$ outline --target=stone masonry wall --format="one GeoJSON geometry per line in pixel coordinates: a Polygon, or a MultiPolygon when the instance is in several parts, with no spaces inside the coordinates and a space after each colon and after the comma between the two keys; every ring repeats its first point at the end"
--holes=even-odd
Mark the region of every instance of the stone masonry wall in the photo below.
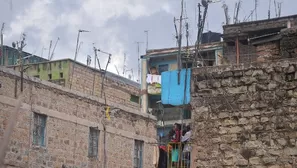
{"type": "MultiPolygon", "coordinates": [[[[34,78],[29,77],[25,75],[24,86],[24,90],[25,98],[18,116],[18,121],[11,138],[8,151],[6,156],[5,163],[8,167],[31,168],[51,167],[58,168],[64,167],[69,168],[83,168],[102,167],[106,159],[106,168],[129,168],[133,167],[134,145],[134,140],[140,140],[144,142],[143,168],[153,168],[152,161],[153,147],[151,144],[156,142],[156,131],[155,126],[156,122],[156,118],[147,114],[140,114],[138,110],[115,103],[109,102],[108,104],[113,110],[116,106],[120,111],[111,114],[111,120],[107,120],[105,116],[105,109],[104,100],[94,96],[87,95],[44,81],[34,78]],[[45,147],[34,146],[32,142],[33,136],[33,112],[47,116],[46,125],[45,147]],[[97,127],[100,131],[99,139],[98,158],[88,158],[89,127],[97,127]],[[107,138],[104,145],[104,135],[107,138]],[[106,150],[106,155],[104,155],[104,146],[106,150]]],[[[20,74],[14,71],[0,68],[0,140],[7,126],[10,113],[16,104],[15,93],[20,94],[20,74]],[[15,80],[17,80],[17,84],[15,87],[15,80]]]]}
{"type": "MultiPolygon", "coordinates": [[[[75,63],[74,68],[73,65],[74,62],[71,62],[70,67],[70,76],[68,84],[66,87],[70,87],[72,84],[71,89],[74,90],[79,91],[90,95],[94,95],[100,97],[101,97],[101,86],[103,77],[101,73],[97,70],[92,69],[92,68],[75,63]],[[74,69],[74,71],[73,76],[72,76],[72,69],[74,69]],[[73,82],[71,83],[72,78],[73,77],[73,82]]],[[[115,81],[108,77],[106,77],[105,80],[104,84],[103,93],[105,93],[107,101],[110,101],[118,103],[132,108],[139,109],[140,109],[140,103],[138,103],[130,101],[131,94],[132,95],[139,96],[140,92],[140,88],[127,84],[115,81]]],[[[104,94],[102,94],[102,98],[104,98],[104,94]]]]}
{"type": "Polygon", "coordinates": [[[193,108],[192,112],[193,126],[193,139],[194,149],[192,154],[193,162],[193,167],[214,167],[218,168],[222,167],[226,168],[237,167],[274,168],[293,168],[297,166],[297,59],[281,60],[274,62],[246,64],[246,65],[197,68],[192,70],[192,79],[191,88],[192,100],[191,104],[193,108]]]}

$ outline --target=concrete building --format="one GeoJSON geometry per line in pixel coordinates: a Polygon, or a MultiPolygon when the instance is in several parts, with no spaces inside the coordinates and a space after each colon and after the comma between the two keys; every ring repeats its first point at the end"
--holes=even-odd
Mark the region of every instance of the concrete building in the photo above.
{"type": "Polygon", "coordinates": [[[223,32],[224,46],[224,56],[228,61],[231,64],[248,63],[258,61],[268,60],[279,59],[286,57],[290,57],[288,52],[282,49],[290,44],[286,43],[287,36],[282,33],[283,29],[289,28],[297,26],[297,15],[291,15],[293,16],[288,16],[270,19],[239,23],[238,24],[228,25],[223,26],[224,34],[223,32]]]}
{"type": "MultiPolygon", "coordinates": [[[[143,97],[147,96],[147,107],[142,105],[142,108],[147,109],[146,111],[152,112],[159,119],[158,126],[158,135],[165,136],[171,130],[174,123],[181,123],[181,113],[183,113],[184,124],[190,123],[191,119],[191,107],[189,106],[184,110],[181,111],[180,107],[176,107],[171,105],[165,105],[161,103],[161,90],[165,87],[171,87],[169,86],[161,86],[161,83],[148,83],[148,81],[145,81],[149,75],[161,75],[162,72],[172,71],[177,70],[177,58],[178,48],[165,48],[163,49],[155,49],[147,51],[146,55],[142,56],[142,62],[146,62],[143,64],[142,71],[145,71],[147,68],[147,74],[144,73],[145,77],[144,81],[147,88],[147,92],[143,92],[143,97]],[[163,124],[162,119],[164,122],[163,124]]],[[[212,66],[220,64],[220,59],[218,55],[222,55],[222,50],[223,46],[221,42],[216,42],[212,43],[200,44],[200,52],[201,56],[199,60],[204,63],[205,66],[212,66]]],[[[187,50],[186,46],[182,48],[182,57],[192,57],[195,53],[195,46],[190,46],[187,50]]],[[[187,67],[190,68],[192,67],[192,60],[187,62],[183,62],[183,68],[187,67]]],[[[144,101],[143,104],[146,104],[144,101]]]]}
{"type": "MultiPolygon", "coordinates": [[[[106,101],[102,98],[73,90],[36,78],[24,75],[24,101],[18,114],[17,123],[11,138],[5,160],[5,165],[9,168],[38,168],[42,167],[47,168],[73,168],[77,167],[82,168],[102,167],[109,168],[113,167],[116,168],[122,167],[129,168],[134,167],[153,168],[153,145],[156,141],[155,117],[148,114],[139,113],[139,110],[130,107],[116,102],[106,101]],[[107,114],[106,109],[110,107],[111,112],[107,114]]],[[[10,115],[19,100],[15,99],[20,95],[20,73],[11,69],[7,69],[0,67],[0,141],[3,137],[3,134],[7,127],[10,115]]],[[[117,97],[118,92],[113,92],[109,95],[117,97]]],[[[77,66],[77,68],[85,68],[82,66],[77,66]]]]}
{"type": "MultiPolygon", "coordinates": [[[[7,46],[4,45],[3,48],[3,52],[2,52],[0,47],[0,66],[7,66],[16,65],[18,61],[19,57],[19,53],[17,49],[7,46]]],[[[27,52],[22,52],[22,54],[21,54],[24,59],[24,63],[26,64],[31,63],[45,62],[48,61],[48,60],[41,57],[37,56],[33,54],[33,55],[27,52]]]]}
{"type": "MultiPolygon", "coordinates": [[[[136,109],[140,109],[140,102],[139,98],[140,92],[140,85],[136,82],[130,80],[115,74],[108,72],[101,71],[88,66],[70,59],[64,59],[60,60],[57,60],[39,63],[30,63],[25,65],[25,67],[28,67],[25,73],[30,76],[38,78],[42,80],[46,80],[60,85],[64,87],[90,95],[96,96],[102,98],[106,98],[106,102],[116,102],[123,105],[136,109]],[[102,86],[102,80],[105,75],[103,87],[102,86]]],[[[8,66],[8,68],[13,68],[14,70],[19,71],[20,67],[15,65],[16,66],[8,66]]]]}

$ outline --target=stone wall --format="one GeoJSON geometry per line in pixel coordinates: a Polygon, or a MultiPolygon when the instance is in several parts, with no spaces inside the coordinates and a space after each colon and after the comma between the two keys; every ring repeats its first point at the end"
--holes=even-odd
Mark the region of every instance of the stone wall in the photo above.
{"type": "MultiPolygon", "coordinates": [[[[140,102],[134,102],[130,101],[131,95],[140,96],[140,84],[134,84],[134,86],[130,84],[113,80],[107,73],[104,83],[103,92],[101,97],[101,93],[103,74],[98,71],[86,66],[73,62],[71,62],[70,67],[70,75],[68,88],[72,84],[71,89],[85,93],[90,95],[94,95],[103,98],[105,93],[106,100],[111,101],[130,107],[137,109],[140,109],[140,102]],[[72,70],[74,70],[73,77],[72,74],[72,70]],[[73,82],[71,83],[72,78],[73,78],[73,82]],[[73,67],[73,63],[75,64],[73,67]]],[[[129,79],[124,79],[127,80],[129,79]]],[[[135,83],[137,82],[132,82],[135,83]]]]}
{"type": "Polygon", "coordinates": [[[289,58],[296,58],[297,56],[297,24],[296,27],[285,29],[281,31],[282,39],[280,43],[280,45],[282,57],[289,58]]]}
{"type": "MultiPolygon", "coordinates": [[[[156,142],[156,131],[155,126],[156,122],[156,118],[148,114],[141,114],[138,110],[112,102],[107,103],[113,109],[119,110],[111,114],[111,120],[107,120],[105,116],[105,109],[104,100],[95,96],[86,95],[46,81],[41,81],[36,78],[32,78],[25,75],[24,86],[24,90],[25,98],[18,116],[18,121],[11,138],[5,162],[9,167],[37,168],[44,167],[51,167],[60,168],[63,166],[69,168],[80,168],[103,167],[105,159],[107,167],[122,168],[129,168],[133,167],[134,145],[134,140],[140,140],[144,142],[144,168],[152,168],[152,161],[153,147],[151,144],[156,142]],[[33,132],[33,113],[43,114],[47,116],[46,124],[45,147],[34,146],[32,142],[33,132]],[[88,157],[89,137],[89,127],[99,128],[100,133],[99,137],[98,158],[93,158],[88,157]],[[106,155],[103,153],[106,148],[106,155]],[[104,136],[106,139],[104,145],[104,136]]],[[[0,81],[1,85],[0,92],[0,140],[7,126],[10,113],[17,102],[15,98],[15,93],[20,94],[20,74],[11,70],[0,68],[0,81]],[[14,84],[17,79],[17,85],[14,84]]]]}
{"type": "Polygon", "coordinates": [[[192,100],[191,104],[193,108],[192,112],[193,126],[193,143],[195,147],[192,154],[193,167],[242,167],[273,168],[292,168],[297,166],[297,59],[279,60],[277,62],[257,63],[234,66],[226,66],[206,68],[197,68],[192,70],[192,79],[191,88],[192,100]]]}

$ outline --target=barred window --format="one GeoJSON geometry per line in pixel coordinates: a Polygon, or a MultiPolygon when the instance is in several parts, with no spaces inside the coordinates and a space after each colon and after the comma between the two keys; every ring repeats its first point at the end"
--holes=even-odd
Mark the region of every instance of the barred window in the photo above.
{"type": "Polygon", "coordinates": [[[89,146],[88,153],[89,157],[97,157],[98,155],[98,144],[99,134],[99,130],[95,128],[90,128],[89,137],[89,146]]]}
{"type": "Polygon", "coordinates": [[[40,146],[45,146],[45,142],[46,128],[46,120],[47,116],[45,115],[34,113],[34,118],[33,135],[33,145],[40,146]]]}
{"type": "Polygon", "coordinates": [[[143,168],[143,141],[135,140],[134,151],[134,168],[143,168]]]}

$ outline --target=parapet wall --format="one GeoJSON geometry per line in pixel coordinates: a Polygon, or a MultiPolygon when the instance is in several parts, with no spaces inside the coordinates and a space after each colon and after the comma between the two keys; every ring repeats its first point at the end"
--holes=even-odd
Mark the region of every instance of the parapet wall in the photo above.
{"type": "Polygon", "coordinates": [[[193,144],[196,146],[192,156],[194,167],[278,167],[286,167],[290,168],[296,166],[297,152],[297,59],[279,60],[277,62],[261,63],[257,63],[246,65],[196,68],[192,70],[192,77],[191,88],[192,100],[191,104],[193,108],[192,113],[194,125],[193,133],[194,131],[193,144]]]}

